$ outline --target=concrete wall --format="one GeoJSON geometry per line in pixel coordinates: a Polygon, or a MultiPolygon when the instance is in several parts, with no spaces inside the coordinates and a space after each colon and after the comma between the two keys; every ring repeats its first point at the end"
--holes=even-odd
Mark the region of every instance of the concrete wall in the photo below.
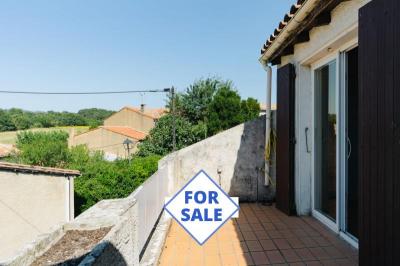
{"type": "Polygon", "coordinates": [[[331,56],[335,56],[342,48],[344,44],[350,43],[357,39],[358,17],[358,9],[371,0],[353,0],[343,2],[332,11],[332,20],[330,24],[325,26],[313,28],[310,32],[310,41],[308,42],[295,45],[293,55],[282,57],[282,66],[290,63],[294,64],[296,69],[296,79],[295,112],[296,116],[295,129],[296,138],[295,157],[295,191],[297,212],[301,215],[308,215],[311,211],[311,196],[312,190],[311,186],[312,170],[313,143],[314,135],[313,114],[314,94],[312,78],[312,65],[322,59],[331,56]],[[308,142],[312,153],[307,153],[306,144],[306,138],[305,129],[309,127],[308,142]]]}
{"type": "MultiPolygon", "coordinates": [[[[124,140],[129,139],[135,143],[138,141],[126,136],[107,130],[103,128],[98,128],[88,132],[78,135],[73,138],[72,146],[81,145],[81,144],[86,145],[91,150],[97,150],[102,151],[105,153],[113,154],[118,157],[123,158],[127,158],[127,152],[123,145],[124,140]]],[[[137,148],[137,145],[135,145],[131,152],[135,152],[137,148]]]]}
{"type": "Polygon", "coordinates": [[[72,230],[92,230],[107,227],[111,227],[111,229],[107,234],[83,259],[80,265],[139,265],[139,251],[137,245],[137,223],[138,207],[135,199],[131,197],[126,198],[100,201],[80,215],[74,221],[61,225],[50,232],[39,236],[32,242],[24,247],[20,252],[13,257],[7,260],[0,260],[0,265],[18,266],[23,265],[29,265],[48,250],[52,246],[58,242],[67,231],[72,230]]]}
{"type": "Polygon", "coordinates": [[[222,188],[232,196],[239,197],[241,201],[271,200],[274,196],[274,190],[271,185],[270,187],[264,187],[265,172],[264,174],[265,160],[265,115],[252,121],[240,125],[225,131],[207,139],[171,154],[162,159],[159,164],[159,168],[167,167],[169,171],[169,177],[173,179],[171,189],[177,189],[183,186],[187,180],[194,176],[198,171],[203,170],[207,172],[218,184],[220,180],[222,188]],[[222,172],[220,176],[217,173],[219,168],[222,172]]]}
{"type": "Polygon", "coordinates": [[[144,115],[126,108],[125,108],[120,111],[114,114],[104,121],[104,126],[126,126],[134,128],[136,130],[141,131],[147,133],[153,128],[155,124],[154,119],[148,116],[149,115],[144,115]]]}
{"type": "MultiPolygon", "coordinates": [[[[185,184],[185,182],[201,169],[205,170],[218,182],[217,168],[222,170],[221,179],[222,187],[232,196],[237,196],[243,201],[253,201],[270,199],[274,197],[274,188],[273,184],[269,187],[264,187],[265,125],[265,117],[261,117],[254,120],[238,126],[167,156],[160,161],[158,171],[128,197],[123,199],[109,200],[104,200],[96,204],[76,218],[73,222],[67,223],[48,234],[39,237],[14,257],[4,263],[0,261],[0,265],[28,265],[53,245],[69,230],[89,230],[112,226],[110,231],[83,260],[80,265],[138,265],[140,252],[144,241],[150,236],[151,230],[159,217],[166,195],[170,196],[185,184]]],[[[158,232],[146,249],[147,254],[143,255],[143,265],[151,265],[156,261],[165,235],[158,232]]],[[[171,217],[161,216],[161,223],[162,231],[166,234],[171,217]]],[[[271,170],[273,182],[275,181],[275,155],[273,155],[271,170]]],[[[275,114],[273,114],[273,124],[275,124],[275,114]]]]}
{"type": "Polygon", "coordinates": [[[68,178],[60,176],[38,175],[0,171],[0,260],[14,255],[16,251],[25,244],[30,242],[39,235],[48,232],[52,227],[66,222],[73,218],[73,201],[71,201],[70,186],[68,178]]]}

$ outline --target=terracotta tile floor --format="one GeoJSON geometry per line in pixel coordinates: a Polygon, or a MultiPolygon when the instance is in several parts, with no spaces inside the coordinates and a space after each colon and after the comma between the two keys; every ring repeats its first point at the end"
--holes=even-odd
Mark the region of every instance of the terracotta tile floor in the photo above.
{"type": "Polygon", "coordinates": [[[289,217],[279,211],[273,206],[269,207],[253,203],[255,204],[240,204],[240,217],[229,221],[201,247],[175,222],[172,223],[159,261],[159,265],[264,265],[274,264],[295,265],[358,265],[358,252],[312,217],[289,217]]]}

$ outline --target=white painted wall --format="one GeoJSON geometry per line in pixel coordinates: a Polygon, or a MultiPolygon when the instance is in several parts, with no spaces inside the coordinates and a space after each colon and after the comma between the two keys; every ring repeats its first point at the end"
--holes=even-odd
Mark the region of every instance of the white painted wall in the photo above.
{"type": "Polygon", "coordinates": [[[73,195],[68,178],[61,176],[42,175],[38,174],[16,173],[8,171],[0,171],[0,261],[8,258],[12,256],[25,244],[30,242],[35,239],[38,235],[49,232],[52,227],[69,221],[73,212],[70,208],[70,204],[74,202],[70,200],[71,194],[73,195]]]}
{"type": "Polygon", "coordinates": [[[314,131],[312,122],[313,112],[313,94],[311,65],[315,62],[338,51],[343,44],[357,38],[358,14],[359,8],[363,6],[371,0],[354,0],[344,2],[335,8],[332,12],[332,22],[328,25],[314,28],[310,32],[310,41],[308,42],[295,45],[293,55],[282,57],[281,67],[289,63],[294,64],[296,71],[296,104],[295,108],[296,112],[295,132],[297,141],[295,149],[295,184],[296,204],[298,215],[308,215],[311,211],[311,190],[312,162],[314,131]],[[309,128],[308,142],[311,152],[307,154],[306,143],[305,128],[309,128]]]}

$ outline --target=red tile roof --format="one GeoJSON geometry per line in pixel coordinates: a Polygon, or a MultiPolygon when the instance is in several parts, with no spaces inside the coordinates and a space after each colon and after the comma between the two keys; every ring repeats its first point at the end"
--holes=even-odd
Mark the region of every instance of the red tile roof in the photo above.
{"type": "Polygon", "coordinates": [[[143,132],[136,130],[130,127],[122,126],[101,126],[100,128],[119,134],[132,138],[136,140],[142,140],[146,138],[147,134],[143,132]]]}
{"type": "Polygon", "coordinates": [[[265,44],[263,46],[261,50],[261,54],[264,54],[266,50],[270,47],[273,42],[280,33],[292,19],[300,8],[307,0],[297,0],[297,2],[291,6],[289,13],[285,14],[285,15],[282,21],[281,20],[278,26],[270,36],[267,40],[265,44]]]}

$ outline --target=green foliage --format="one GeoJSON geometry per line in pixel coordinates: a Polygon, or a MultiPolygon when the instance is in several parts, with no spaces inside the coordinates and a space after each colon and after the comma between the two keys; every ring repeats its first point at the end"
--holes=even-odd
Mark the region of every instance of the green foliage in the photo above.
{"type": "Polygon", "coordinates": [[[180,101],[178,102],[177,109],[178,113],[187,118],[190,122],[195,124],[206,120],[210,103],[212,102],[215,92],[222,86],[226,84],[218,79],[208,78],[206,79],[202,79],[195,82],[187,88],[185,93],[180,94],[180,101]]]}
{"type": "Polygon", "coordinates": [[[43,132],[32,132],[26,131],[18,134],[16,144],[19,151],[17,161],[21,163],[51,167],[63,167],[67,164],[69,155],[67,142],[69,134],[63,131],[43,132]]]}
{"type": "MultiPolygon", "coordinates": [[[[215,134],[244,122],[258,117],[260,109],[258,101],[252,98],[242,99],[230,81],[223,81],[217,78],[209,78],[196,81],[187,88],[185,92],[176,94],[174,99],[175,113],[177,150],[185,147],[215,134]]],[[[172,129],[173,121],[172,114],[171,114],[160,119],[155,128],[151,130],[146,140],[140,144],[138,155],[143,156],[150,154],[155,154],[164,155],[172,151],[172,129]]],[[[172,99],[170,95],[167,104],[168,109],[172,111],[172,99]]]]}
{"type": "MultiPolygon", "coordinates": [[[[73,168],[81,171],[82,175],[75,179],[75,197],[76,209],[77,215],[93,205],[100,200],[126,197],[131,193],[150,176],[157,170],[157,164],[160,157],[156,156],[140,157],[134,157],[130,163],[126,160],[119,160],[114,162],[110,162],[103,160],[101,155],[98,154],[88,157],[84,163],[75,164],[73,168]]],[[[82,150],[77,151],[72,151],[72,153],[77,152],[82,156],[82,150]]]]}
{"type": "Polygon", "coordinates": [[[16,130],[15,124],[13,122],[10,115],[5,111],[0,109],[0,132],[3,131],[12,131],[16,130]]]}
{"type": "Polygon", "coordinates": [[[81,109],[78,113],[64,112],[55,112],[51,111],[47,112],[31,112],[16,108],[13,108],[8,110],[0,110],[0,131],[6,131],[23,130],[33,128],[46,128],[60,126],[89,126],[92,128],[101,125],[105,119],[115,112],[102,109],[93,108],[89,109],[81,109]]]}
{"type": "Polygon", "coordinates": [[[100,200],[107,199],[126,197],[145,180],[156,171],[160,157],[155,155],[144,157],[134,157],[130,163],[126,160],[118,160],[113,162],[105,161],[102,152],[89,152],[86,146],[82,145],[68,149],[67,142],[68,134],[62,131],[57,132],[25,132],[18,134],[17,141],[17,146],[20,151],[12,160],[16,162],[35,165],[76,169],[81,172],[81,176],[75,178],[75,203],[76,215],[90,207],[100,200]]]}
{"type": "Polygon", "coordinates": [[[256,118],[259,116],[260,110],[260,106],[259,102],[255,99],[250,97],[251,98],[245,99],[247,100],[242,100],[241,104],[241,108],[242,120],[245,121],[251,120],[256,118]]]}
{"type": "Polygon", "coordinates": [[[167,114],[160,118],[157,123],[155,127],[151,130],[147,138],[143,142],[139,144],[139,150],[137,155],[142,156],[147,156],[152,154],[163,155],[167,154],[173,150],[173,125],[175,122],[176,132],[176,148],[180,149],[187,146],[192,144],[202,139],[202,134],[204,134],[198,126],[193,126],[186,118],[179,116],[175,116],[175,117],[171,114],[167,114]]]}
{"type": "Polygon", "coordinates": [[[208,131],[212,135],[217,133],[220,131],[230,128],[243,122],[243,118],[241,112],[241,99],[238,93],[229,86],[224,86],[217,91],[209,107],[208,131]]]}

